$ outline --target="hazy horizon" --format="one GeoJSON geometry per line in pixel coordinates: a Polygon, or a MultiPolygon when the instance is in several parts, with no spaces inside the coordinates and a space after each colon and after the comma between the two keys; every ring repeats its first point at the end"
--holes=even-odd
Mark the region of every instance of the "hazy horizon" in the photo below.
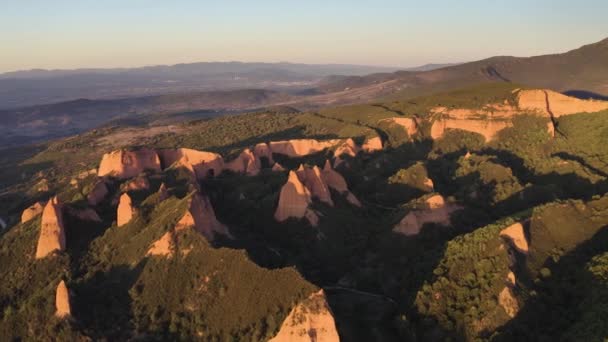
{"type": "Polygon", "coordinates": [[[188,1],[170,2],[134,0],[127,3],[115,0],[99,3],[61,0],[52,2],[33,1],[5,4],[0,25],[0,41],[3,47],[3,57],[0,61],[0,73],[36,69],[123,68],[215,61],[280,62],[315,64],[346,64],[408,68],[431,63],[456,63],[477,60],[498,55],[530,56],[564,52],[608,37],[608,22],[602,17],[608,10],[608,3],[596,0],[574,2],[541,0],[533,4],[520,0],[503,3],[488,3],[477,0],[465,1],[456,6],[446,0],[435,1],[431,4],[395,0],[350,2],[336,1],[329,4],[317,0],[299,4],[276,1],[213,3],[206,1],[188,1]]]}

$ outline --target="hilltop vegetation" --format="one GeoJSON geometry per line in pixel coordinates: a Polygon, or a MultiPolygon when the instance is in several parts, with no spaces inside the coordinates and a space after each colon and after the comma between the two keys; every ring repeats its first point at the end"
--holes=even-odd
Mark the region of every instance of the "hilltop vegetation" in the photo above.
{"type": "Polygon", "coordinates": [[[7,217],[11,227],[0,235],[0,305],[0,331],[9,338],[78,339],[266,340],[276,335],[293,306],[321,288],[325,291],[340,336],[344,341],[451,340],[598,340],[605,339],[606,291],[608,204],[608,111],[572,113],[554,119],[532,110],[517,110],[518,84],[490,83],[424,97],[299,112],[286,108],[187,122],[165,130],[108,127],[6,154],[0,180],[7,192],[1,196],[2,217],[7,217]],[[267,158],[255,176],[226,171],[193,183],[187,170],[176,166],[143,173],[150,184],[148,189],[128,190],[137,213],[129,223],[117,228],[118,197],[130,181],[111,177],[107,182],[109,195],[98,205],[87,204],[87,195],[99,179],[88,170],[98,167],[102,154],[122,148],[187,148],[220,153],[227,162],[258,143],[291,139],[352,139],[357,146],[379,136],[383,149],[340,156],[342,164],[336,165],[335,146],[298,157],[273,154],[273,158],[290,171],[302,165],[322,167],[330,159],[363,207],[353,206],[342,193],[330,189],[333,206],[314,197],[309,207],[319,216],[318,226],[293,218],[278,223],[273,216],[288,172],[271,170],[267,158]],[[32,260],[41,219],[18,223],[21,211],[34,202],[56,194],[71,209],[93,208],[102,220],[95,223],[67,215],[67,249],[51,260],[32,260]],[[189,196],[198,186],[209,199],[218,220],[227,226],[231,234],[210,241],[193,229],[176,230],[189,204],[189,196]],[[432,126],[442,118],[435,108],[472,110],[468,120],[509,122],[491,140],[473,130],[451,129],[433,139],[432,126]],[[52,320],[54,286],[63,278],[72,292],[74,320],[52,320]],[[147,254],[151,246],[168,233],[173,234],[172,257],[147,254]],[[503,231],[519,223],[527,248],[522,252],[503,231]],[[499,105],[517,109],[513,116],[496,118],[483,113],[486,107],[499,105]],[[421,222],[418,233],[407,235],[395,227],[421,222]],[[157,191],[162,183],[169,189],[170,197],[162,202],[157,191]],[[451,208],[446,225],[434,209],[451,208]]]}

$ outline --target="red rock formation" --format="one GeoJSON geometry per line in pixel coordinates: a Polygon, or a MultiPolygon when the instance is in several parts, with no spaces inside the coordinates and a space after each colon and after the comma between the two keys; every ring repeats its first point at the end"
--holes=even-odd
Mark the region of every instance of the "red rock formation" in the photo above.
{"type": "Polygon", "coordinates": [[[272,152],[269,145],[265,143],[259,143],[255,145],[254,150],[253,152],[258,159],[265,158],[267,158],[269,165],[273,165],[274,161],[272,156],[272,152]]]}
{"type": "Polygon", "coordinates": [[[321,170],[316,166],[312,168],[305,168],[304,173],[305,179],[303,183],[310,192],[312,197],[317,197],[320,201],[332,206],[334,205],[333,200],[332,202],[331,194],[327,185],[323,179],[321,174],[321,170]]]}
{"type": "Polygon", "coordinates": [[[272,171],[276,172],[280,172],[285,171],[285,168],[281,165],[279,163],[275,163],[272,168],[272,171]]]}
{"type": "Polygon", "coordinates": [[[122,226],[127,223],[132,219],[134,210],[130,196],[126,193],[123,193],[120,198],[117,210],[117,225],[118,227],[122,226]]]}
{"type": "Polygon", "coordinates": [[[340,139],[320,141],[313,139],[294,139],[294,140],[270,142],[270,148],[272,152],[285,155],[291,157],[301,157],[320,152],[328,148],[330,148],[340,143],[340,139]]]}
{"type": "Polygon", "coordinates": [[[557,118],[561,116],[586,112],[591,113],[608,109],[608,101],[587,100],[583,100],[568,96],[549,90],[521,90],[518,94],[518,106],[521,111],[531,111],[539,113],[546,116],[551,115],[557,118]]]}
{"type": "Polygon", "coordinates": [[[518,302],[513,293],[512,289],[507,285],[499,294],[498,302],[507,314],[511,318],[515,317],[519,310],[519,306],[518,302]]]}
{"type": "Polygon", "coordinates": [[[177,162],[181,165],[190,165],[195,174],[198,179],[203,179],[211,175],[219,175],[222,171],[224,167],[223,159],[219,154],[183,148],[172,150],[173,149],[157,150],[162,163],[163,169],[167,168],[177,162]]]}
{"type": "Polygon", "coordinates": [[[207,238],[208,241],[213,241],[216,233],[218,233],[229,237],[231,236],[228,228],[218,221],[215,215],[214,210],[207,196],[203,196],[197,192],[190,197],[187,211],[177,224],[175,228],[177,230],[184,229],[188,227],[194,227],[196,231],[197,231],[207,238]]]}
{"type": "Polygon", "coordinates": [[[316,214],[309,209],[309,205],[312,201],[310,191],[302,184],[295,171],[290,171],[289,174],[288,180],[282,188],[280,193],[278,206],[274,216],[277,221],[282,222],[290,218],[302,218],[306,217],[312,225],[314,225],[316,214]]]}
{"type": "Polygon", "coordinates": [[[92,189],[87,195],[87,200],[90,205],[94,206],[98,204],[103,201],[108,194],[108,189],[106,183],[101,179],[95,183],[95,184],[92,189]]]}
{"type": "Polygon", "coordinates": [[[380,120],[383,121],[391,122],[402,127],[405,129],[410,139],[415,136],[418,132],[418,126],[415,120],[411,118],[395,117],[391,118],[380,120]]]}
{"type": "Polygon", "coordinates": [[[334,152],[334,157],[338,158],[344,155],[349,155],[347,156],[355,157],[359,151],[359,149],[356,145],[353,139],[349,138],[348,138],[340,145],[337,148],[334,152]]]}
{"type": "Polygon", "coordinates": [[[479,134],[483,136],[487,142],[495,138],[496,134],[503,129],[510,127],[512,127],[512,121],[506,121],[485,120],[465,119],[439,119],[434,122],[431,128],[431,137],[434,139],[438,139],[442,137],[447,129],[458,129],[479,134]]]}
{"type": "Polygon", "coordinates": [[[517,250],[522,253],[527,254],[529,249],[527,240],[525,236],[523,224],[518,222],[504,229],[500,232],[500,236],[506,238],[513,246],[517,250]]]}
{"type": "Polygon", "coordinates": [[[41,228],[35,258],[40,259],[45,257],[56,251],[64,251],[66,247],[65,228],[63,222],[62,207],[57,197],[53,197],[45,206],[42,215],[41,228]]]}
{"type": "Polygon", "coordinates": [[[162,256],[169,257],[173,255],[174,243],[174,234],[170,231],[164,234],[161,238],[152,244],[147,253],[147,255],[158,256],[162,256]]]}
{"type": "Polygon", "coordinates": [[[343,176],[332,168],[329,160],[327,160],[321,173],[323,179],[327,186],[344,195],[345,195],[348,202],[355,206],[360,207],[362,206],[360,202],[355,195],[351,193],[343,176]]]}
{"type": "Polygon", "coordinates": [[[150,188],[150,184],[148,179],[145,175],[141,174],[135,178],[129,181],[126,185],[124,189],[124,191],[136,191],[147,190],[150,188]]]}
{"type": "Polygon", "coordinates": [[[446,203],[442,196],[436,195],[428,198],[425,202],[427,208],[423,209],[412,210],[394,227],[393,231],[401,233],[408,236],[411,236],[419,234],[424,225],[428,223],[432,223],[447,226],[451,225],[450,216],[454,212],[463,208],[457,204],[446,203]]]}
{"type": "Polygon", "coordinates": [[[119,150],[103,155],[99,168],[98,175],[99,177],[112,176],[122,179],[130,178],[135,176],[146,170],[160,171],[160,161],[156,151],[149,149],[142,149],[134,151],[119,150]]]}
{"type": "Polygon", "coordinates": [[[283,322],[279,331],[276,336],[269,340],[272,342],[339,342],[340,340],[333,315],[329,306],[323,290],[313,294],[308,298],[295,306],[283,322]]]}
{"type": "Polygon", "coordinates": [[[224,167],[226,169],[238,173],[244,173],[251,176],[257,175],[261,169],[261,162],[251,150],[247,148],[248,149],[243,150],[237,158],[232,161],[225,164],[224,167]]]}
{"type": "Polygon", "coordinates": [[[31,206],[25,209],[22,213],[21,219],[21,223],[24,223],[34,218],[43,212],[43,209],[46,203],[47,202],[42,202],[40,201],[35,203],[31,206]]]}
{"type": "Polygon", "coordinates": [[[169,194],[166,186],[165,183],[162,183],[159,188],[158,192],[159,196],[159,201],[163,201],[169,197],[169,194]]]}
{"type": "Polygon", "coordinates": [[[68,289],[63,279],[58,285],[56,289],[56,296],[55,300],[56,308],[56,312],[55,316],[62,319],[71,316],[71,309],[68,289]]]}
{"type": "Polygon", "coordinates": [[[381,138],[376,136],[376,137],[371,138],[367,138],[364,142],[361,148],[361,150],[366,151],[364,152],[370,153],[382,150],[383,147],[381,138]]]}

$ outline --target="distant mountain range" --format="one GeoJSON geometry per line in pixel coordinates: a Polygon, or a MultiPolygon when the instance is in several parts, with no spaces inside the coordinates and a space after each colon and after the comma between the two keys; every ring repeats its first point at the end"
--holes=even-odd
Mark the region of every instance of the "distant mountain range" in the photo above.
{"type": "Polygon", "coordinates": [[[605,97],[608,93],[608,38],[597,43],[591,44],[565,53],[522,58],[504,56],[494,57],[478,61],[429,70],[419,71],[399,71],[392,73],[378,73],[365,76],[358,76],[327,78],[318,89],[320,93],[335,93],[356,91],[365,94],[367,99],[378,97],[397,98],[412,97],[484,82],[510,82],[551,89],[583,97],[605,97]]]}

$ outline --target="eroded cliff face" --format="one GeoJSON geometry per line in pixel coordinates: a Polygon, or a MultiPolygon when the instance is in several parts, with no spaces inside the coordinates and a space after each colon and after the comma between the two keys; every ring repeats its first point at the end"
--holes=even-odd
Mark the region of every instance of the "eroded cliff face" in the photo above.
{"type": "Polygon", "coordinates": [[[46,202],[43,202],[39,201],[27,208],[22,212],[21,219],[21,223],[24,223],[29,221],[42,213],[45,205],[46,205],[46,202]]]}
{"type": "Polygon", "coordinates": [[[106,183],[101,179],[95,183],[95,184],[92,189],[87,195],[87,200],[90,205],[95,206],[104,200],[108,193],[109,192],[106,183]]]}
{"type": "Polygon", "coordinates": [[[177,224],[175,228],[177,230],[193,227],[197,231],[207,238],[208,241],[213,241],[218,233],[227,237],[232,237],[227,227],[217,220],[214,210],[207,196],[201,195],[199,192],[192,194],[189,200],[187,211],[177,224]]]}
{"type": "Polygon", "coordinates": [[[56,311],[55,315],[59,318],[68,318],[71,314],[71,310],[69,294],[68,288],[63,280],[61,280],[56,289],[56,294],[55,301],[56,311]]]}
{"type": "Polygon", "coordinates": [[[508,240],[511,245],[518,251],[521,253],[526,254],[528,253],[529,248],[527,239],[525,235],[524,228],[522,223],[518,222],[504,229],[500,232],[500,236],[508,240]]]}
{"type": "Polygon", "coordinates": [[[136,176],[146,170],[151,170],[157,172],[161,171],[160,160],[156,152],[156,151],[146,148],[134,151],[120,150],[109,153],[103,155],[99,168],[98,177],[111,176],[121,179],[127,179],[136,176]]]}
{"type": "Polygon", "coordinates": [[[296,172],[300,180],[304,185],[310,192],[312,197],[316,197],[322,202],[327,204],[330,206],[334,205],[329,188],[323,179],[321,174],[321,170],[316,166],[312,168],[307,167],[305,168],[301,166],[301,171],[296,172]]]}
{"type": "Polygon", "coordinates": [[[255,145],[253,152],[257,158],[261,159],[262,158],[266,158],[269,164],[269,165],[273,165],[274,163],[272,152],[269,145],[265,143],[259,143],[255,145]]]}
{"type": "Polygon", "coordinates": [[[355,206],[360,207],[362,206],[360,202],[354,194],[350,191],[346,182],[343,176],[338,172],[333,169],[329,160],[327,160],[321,173],[323,179],[327,186],[331,188],[345,196],[348,202],[355,206]]]}
{"type": "Polygon", "coordinates": [[[434,139],[438,139],[442,137],[448,129],[458,129],[479,134],[483,136],[486,142],[494,139],[499,131],[512,126],[512,121],[506,121],[484,120],[462,119],[441,119],[434,122],[431,128],[431,137],[434,139]]]}
{"type": "Polygon", "coordinates": [[[35,257],[37,259],[45,258],[56,251],[64,251],[66,247],[65,226],[64,228],[62,206],[57,197],[54,197],[48,202],[44,208],[42,215],[40,234],[37,246],[35,257]]]}
{"type": "Polygon", "coordinates": [[[219,175],[224,167],[224,162],[222,156],[216,153],[201,151],[185,148],[181,148],[177,149],[169,149],[157,150],[164,170],[176,163],[180,165],[190,167],[195,174],[197,179],[203,179],[212,175],[219,175]]]}
{"type": "Polygon", "coordinates": [[[279,202],[274,216],[277,221],[282,222],[290,218],[302,218],[306,217],[313,227],[318,219],[312,210],[309,209],[309,206],[312,201],[310,192],[304,185],[294,171],[290,171],[287,182],[281,189],[279,197],[279,202]]]}
{"type": "Polygon", "coordinates": [[[392,230],[407,236],[411,236],[419,234],[425,224],[432,223],[444,226],[449,226],[451,222],[450,218],[452,213],[463,208],[462,206],[451,203],[447,203],[441,195],[434,195],[425,200],[425,206],[427,208],[416,209],[409,212],[392,230]]]}
{"type": "Polygon", "coordinates": [[[261,170],[261,161],[257,157],[250,149],[246,148],[241,152],[237,158],[225,164],[224,168],[233,172],[238,173],[246,174],[250,176],[254,176],[258,174],[261,170]]]}
{"type": "Polygon", "coordinates": [[[412,118],[396,117],[392,117],[394,118],[390,118],[381,120],[381,121],[385,121],[391,123],[393,123],[404,128],[404,129],[407,133],[409,138],[412,139],[418,132],[418,126],[417,122],[413,119],[412,118]]]}
{"type": "Polygon", "coordinates": [[[373,138],[368,138],[366,139],[360,149],[368,153],[371,153],[382,150],[383,146],[382,141],[380,137],[371,137],[373,138]]]}
{"type": "Polygon", "coordinates": [[[269,146],[272,152],[285,155],[289,157],[301,157],[320,152],[324,150],[335,146],[343,140],[335,139],[320,141],[313,139],[294,139],[294,140],[270,142],[269,146]]]}
{"type": "Polygon", "coordinates": [[[557,118],[557,117],[579,113],[590,113],[597,112],[608,109],[608,101],[587,100],[583,100],[561,94],[551,90],[546,90],[539,89],[535,90],[521,90],[518,94],[518,106],[521,111],[532,111],[546,115],[550,115],[557,118]]]}
{"type": "Polygon", "coordinates": [[[272,342],[336,342],[340,341],[334,318],[322,289],[295,306],[283,322],[277,335],[270,340],[272,342]]]}
{"type": "Polygon", "coordinates": [[[117,210],[117,226],[119,227],[124,225],[129,222],[133,218],[134,210],[130,196],[126,193],[123,193],[120,198],[117,210]]]}

